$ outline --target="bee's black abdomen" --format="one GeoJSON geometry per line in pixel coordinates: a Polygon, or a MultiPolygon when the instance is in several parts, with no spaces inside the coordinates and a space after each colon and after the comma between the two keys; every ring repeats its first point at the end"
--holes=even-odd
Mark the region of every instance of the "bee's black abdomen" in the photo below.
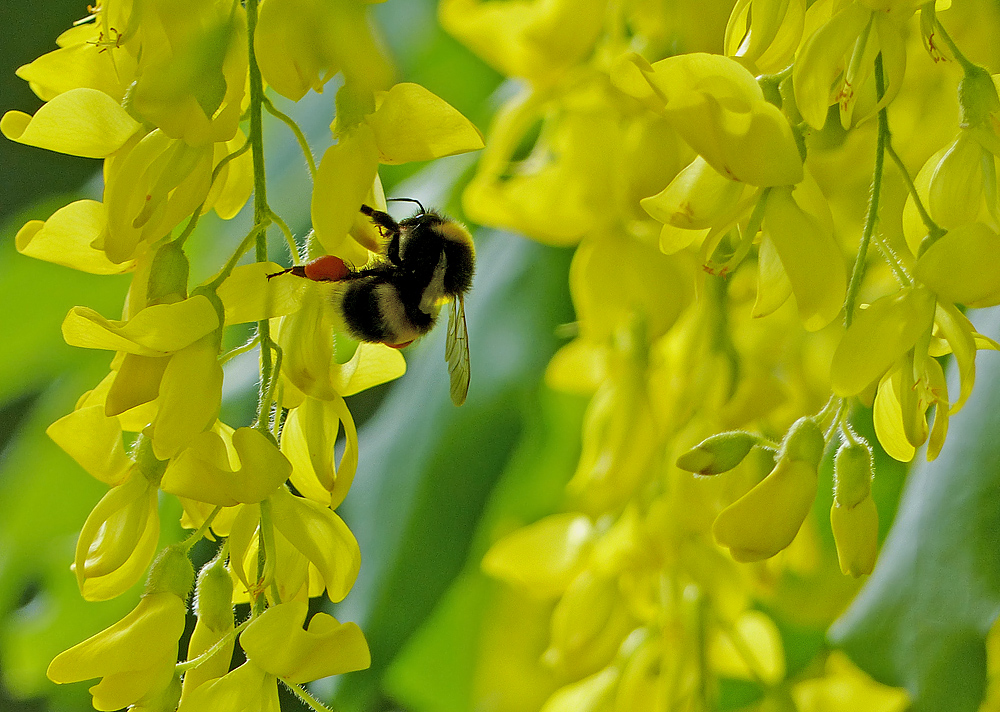
{"type": "Polygon", "coordinates": [[[428,314],[420,310],[412,299],[407,299],[403,289],[393,280],[382,277],[365,277],[348,284],[342,298],[341,311],[350,334],[361,341],[386,343],[392,345],[408,342],[427,333],[434,325],[436,314],[428,314]]]}
{"type": "Polygon", "coordinates": [[[362,341],[381,342],[389,338],[390,334],[385,323],[379,303],[377,291],[379,283],[375,278],[370,277],[351,282],[344,293],[341,308],[343,317],[352,336],[362,341]]]}

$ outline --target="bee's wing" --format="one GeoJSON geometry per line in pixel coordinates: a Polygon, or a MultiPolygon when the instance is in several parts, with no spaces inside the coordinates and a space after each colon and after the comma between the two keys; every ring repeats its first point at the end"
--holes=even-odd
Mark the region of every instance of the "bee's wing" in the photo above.
{"type": "Polygon", "coordinates": [[[452,401],[457,407],[465,402],[469,387],[471,374],[470,367],[470,358],[466,320],[464,308],[464,300],[463,296],[457,296],[452,302],[447,333],[445,357],[448,363],[450,378],[450,392],[452,401]]]}

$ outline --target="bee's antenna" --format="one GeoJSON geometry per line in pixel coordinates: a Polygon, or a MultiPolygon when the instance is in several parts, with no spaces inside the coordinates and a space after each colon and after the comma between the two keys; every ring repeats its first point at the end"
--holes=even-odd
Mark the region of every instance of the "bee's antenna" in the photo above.
{"type": "Polygon", "coordinates": [[[426,211],[423,205],[418,200],[411,198],[386,198],[387,202],[409,202],[416,203],[420,208],[421,214],[426,214],[426,211]]]}

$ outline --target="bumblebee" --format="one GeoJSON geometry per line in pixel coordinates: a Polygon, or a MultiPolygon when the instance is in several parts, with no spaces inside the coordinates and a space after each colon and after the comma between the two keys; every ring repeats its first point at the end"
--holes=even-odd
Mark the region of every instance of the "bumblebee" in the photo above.
{"type": "Polygon", "coordinates": [[[450,304],[445,357],[449,367],[451,400],[457,405],[465,403],[470,381],[470,362],[464,299],[471,287],[475,265],[475,251],[471,234],[463,225],[433,210],[428,211],[415,199],[397,199],[416,203],[420,209],[418,213],[397,223],[389,214],[362,204],[360,209],[378,228],[383,240],[382,251],[373,262],[361,269],[352,269],[336,256],[324,256],[306,265],[294,267],[284,271],[318,281],[335,281],[345,284],[334,298],[351,336],[361,341],[383,343],[395,348],[403,348],[432,329],[444,304],[450,304]]]}

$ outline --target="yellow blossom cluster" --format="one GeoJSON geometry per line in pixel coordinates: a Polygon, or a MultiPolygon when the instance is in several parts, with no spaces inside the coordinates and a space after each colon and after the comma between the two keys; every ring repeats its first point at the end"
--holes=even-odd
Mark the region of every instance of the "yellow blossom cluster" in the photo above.
{"type": "Polygon", "coordinates": [[[608,712],[737,708],[719,692],[743,680],[755,690],[745,709],[906,710],[907,692],[876,684],[839,653],[817,645],[808,669],[788,670],[779,624],[813,615],[808,623],[824,629],[857,589],[840,574],[871,574],[877,556],[878,514],[872,494],[873,444],[852,427],[851,414],[872,406],[877,447],[905,463],[921,448],[934,460],[946,439],[948,420],[972,393],[977,350],[1000,348],[975,330],[963,310],[1000,304],[1000,226],[996,182],[1000,108],[995,77],[965,57],[948,31],[974,33],[987,46],[1000,18],[982,3],[963,9],[893,0],[741,0],[732,2],[497,2],[441,0],[443,27],[519,87],[494,118],[477,172],[463,195],[466,212],[476,222],[520,231],[545,244],[576,247],[569,282],[576,313],[575,337],[554,356],[545,375],[550,388],[588,396],[579,461],[566,490],[564,510],[531,523],[507,522],[481,563],[485,573],[507,584],[486,615],[491,629],[518,630],[518,640],[546,640],[541,651],[526,645],[526,657],[484,646],[473,696],[491,709],[608,712]],[[833,491],[829,514],[816,508],[821,469],[832,461],[833,491]],[[828,516],[838,556],[826,555],[817,540],[817,516],[828,516]],[[950,355],[958,368],[958,387],[945,381],[941,358],[950,355]]]}
{"type": "Polygon", "coordinates": [[[277,680],[314,705],[303,683],[370,665],[368,646],[358,626],[318,612],[306,623],[309,598],[321,595],[338,602],[350,591],[360,568],[360,552],[354,536],[335,511],[348,493],[358,461],[357,431],[344,397],[402,375],[406,364],[397,349],[348,341],[330,298],[335,285],[268,277],[282,268],[268,261],[267,227],[281,227],[295,260],[328,252],[362,267],[379,247],[378,230],[358,211],[363,202],[385,209],[378,164],[422,161],[483,147],[479,131],[452,107],[417,84],[396,84],[368,20],[366,3],[359,1],[264,0],[260,2],[107,0],[57,39],[58,48],[17,70],[44,102],[34,115],[9,110],[0,121],[4,136],[24,144],[104,161],[103,199],[74,201],[43,220],[30,221],[17,233],[17,249],[25,255],[95,274],[132,276],[120,320],[81,305],[68,312],[61,329],[67,344],[109,353],[110,371],[47,432],[87,473],[110,487],[83,524],[72,564],[83,598],[100,602],[120,595],[147,576],[139,606],[119,622],[55,657],[47,672],[52,681],[64,683],[101,678],[91,690],[96,710],[278,710],[277,680]],[[292,126],[314,176],[313,236],[300,246],[266,199],[262,118],[264,110],[292,126]],[[198,238],[197,219],[212,209],[225,221],[239,214],[253,194],[253,222],[244,239],[211,280],[191,285],[185,244],[198,238]],[[264,87],[295,101],[341,74],[332,131],[336,142],[316,165],[298,127],[272,104],[264,87]],[[219,419],[227,359],[259,348],[260,392],[255,422],[231,425],[219,419]],[[160,550],[159,501],[165,493],[180,499],[190,537],[160,550]],[[258,324],[251,342],[222,354],[226,328],[252,322],[258,324]],[[217,543],[217,555],[195,575],[188,552],[204,538],[217,543]],[[178,663],[178,649],[192,592],[197,625],[178,663]],[[250,603],[250,617],[237,623],[233,605],[250,603]],[[247,661],[229,670],[237,641],[247,661]],[[254,250],[256,262],[240,264],[254,250]]]}

